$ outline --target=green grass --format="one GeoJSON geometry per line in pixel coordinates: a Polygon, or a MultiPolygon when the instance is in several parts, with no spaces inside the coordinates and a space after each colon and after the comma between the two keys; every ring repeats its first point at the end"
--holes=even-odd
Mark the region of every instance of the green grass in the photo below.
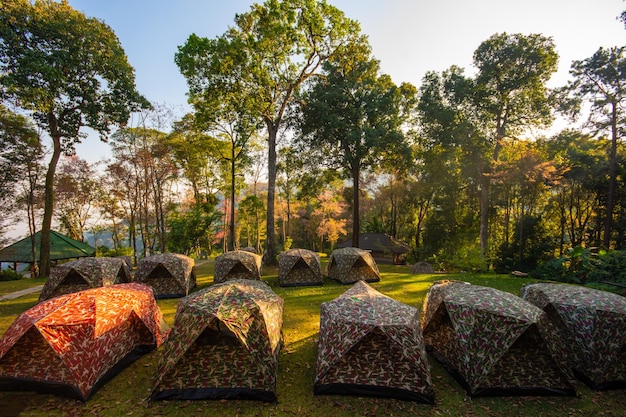
{"type": "MultiPolygon", "coordinates": [[[[99,390],[85,403],[54,396],[30,393],[0,392],[0,415],[41,416],[57,415],[76,416],[194,416],[198,415],[219,416],[454,416],[626,416],[626,390],[595,392],[577,382],[579,396],[574,398],[554,397],[498,397],[470,399],[460,387],[433,358],[429,356],[437,404],[433,406],[410,402],[385,399],[338,396],[316,396],[312,395],[317,351],[320,304],[335,298],[349,288],[328,280],[321,287],[306,287],[284,288],[277,286],[277,269],[265,268],[263,278],[284,301],[284,346],[281,352],[278,377],[278,403],[272,404],[247,401],[148,401],[161,350],[147,354],[123,371],[99,390]]],[[[382,280],[371,285],[379,291],[400,301],[421,309],[424,298],[432,282],[442,279],[458,279],[518,294],[521,286],[533,280],[501,275],[411,275],[409,267],[380,265],[382,280]]],[[[19,313],[37,303],[38,293],[0,302],[0,333],[4,333],[19,313]]],[[[212,284],[213,261],[197,266],[198,288],[203,288],[212,284]]],[[[178,299],[158,300],[166,321],[173,324],[178,299]]],[[[0,282],[0,294],[7,293],[14,282],[0,282]]],[[[32,282],[20,285],[41,285],[32,282]]]]}

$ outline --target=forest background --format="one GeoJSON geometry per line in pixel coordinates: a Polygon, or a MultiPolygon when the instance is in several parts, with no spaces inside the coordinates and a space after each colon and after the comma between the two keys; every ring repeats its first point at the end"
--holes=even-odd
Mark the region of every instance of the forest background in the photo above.
{"type": "MultiPolygon", "coordinates": [[[[223,35],[210,38],[191,35],[176,53],[175,60],[188,85],[189,112],[181,115],[173,105],[154,103],[144,107],[106,136],[112,154],[107,160],[95,163],[85,160],[71,141],[67,143],[54,180],[55,228],[81,241],[91,236],[101,254],[129,254],[139,258],[156,252],[173,251],[201,257],[247,246],[272,255],[294,246],[329,253],[337,243],[361,232],[384,232],[411,245],[408,261],[429,260],[440,270],[539,271],[607,255],[620,264],[626,239],[626,223],[622,139],[625,121],[623,112],[625,68],[624,47],[599,47],[593,55],[571,62],[569,82],[561,86],[548,86],[559,59],[554,39],[541,34],[497,33],[484,40],[473,53],[471,70],[454,65],[441,71],[427,71],[419,85],[397,84],[385,75],[358,23],[325,2],[269,1],[239,15],[223,35]],[[306,19],[283,20],[291,15],[283,9],[314,12],[322,30],[318,39],[342,42],[320,42],[306,35],[306,19]],[[289,27],[302,44],[270,43],[277,27],[289,27]],[[574,127],[545,134],[557,117],[574,127]],[[249,70],[270,62],[284,62],[284,67],[269,65],[261,75],[249,70]],[[211,65],[227,56],[238,57],[230,67],[211,65]],[[271,89],[282,94],[276,102],[261,101],[271,89]],[[255,45],[240,45],[248,30],[254,33],[255,45]],[[265,105],[273,109],[270,115],[259,110],[265,105]],[[306,51],[312,52],[313,61],[306,62],[306,51]],[[250,54],[236,55],[248,47],[250,54]]],[[[44,177],[49,150],[44,145],[45,132],[19,103],[3,93],[3,224],[0,230],[6,244],[14,224],[29,219],[29,233],[39,229],[44,210],[44,177]],[[23,129],[9,129],[15,120],[24,122],[23,129]],[[8,141],[10,131],[18,141],[8,141]]],[[[607,16],[607,24],[623,24],[618,16],[607,16]]]]}

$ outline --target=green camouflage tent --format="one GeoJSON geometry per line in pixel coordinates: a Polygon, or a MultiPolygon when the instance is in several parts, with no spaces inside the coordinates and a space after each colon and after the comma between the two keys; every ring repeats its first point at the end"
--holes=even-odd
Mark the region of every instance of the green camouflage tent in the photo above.
{"type": "Polygon", "coordinates": [[[304,249],[291,249],[278,255],[278,281],[280,286],[298,286],[323,285],[323,277],[321,271],[321,264],[319,255],[315,252],[304,249]]]}
{"type": "Polygon", "coordinates": [[[98,287],[103,287],[115,284],[131,282],[131,270],[122,258],[97,257],[87,257],[64,263],[53,268],[48,279],[45,283],[39,298],[40,302],[56,296],[98,287]]]}
{"type": "Polygon", "coordinates": [[[282,344],[283,300],[275,294],[266,283],[256,280],[239,279],[217,284],[192,294],[180,300],[169,339],[164,346],[152,394],[154,400],[169,399],[193,400],[198,399],[251,399],[265,401],[276,401],[276,382],[279,351],[282,344]]]}
{"type": "Polygon", "coordinates": [[[503,395],[575,395],[573,376],[564,360],[563,351],[567,347],[559,345],[554,337],[554,330],[544,311],[515,295],[491,288],[452,281],[439,281],[432,285],[424,302],[422,328],[427,347],[442,364],[463,386],[470,396],[503,395]]]}
{"type": "Polygon", "coordinates": [[[369,252],[358,248],[350,247],[346,248],[335,249],[331,254],[327,267],[326,275],[342,284],[352,284],[361,280],[367,282],[375,282],[380,281],[380,275],[378,267],[376,263],[369,252]]]}
{"type": "Polygon", "coordinates": [[[434,403],[434,392],[431,381],[430,371],[419,321],[420,317],[419,310],[394,300],[378,292],[363,281],[359,281],[333,301],[321,303],[320,330],[316,373],[314,389],[315,394],[340,394],[377,396],[434,403]]]}
{"type": "Polygon", "coordinates": [[[262,256],[248,251],[240,250],[236,250],[222,254],[215,258],[214,283],[219,283],[234,279],[249,279],[260,280],[261,276],[262,256]]]}
{"type": "Polygon", "coordinates": [[[196,277],[194,263],[193,259],[185,255],[172,253],[164,253],[150,256],[140,259],[137,266],[134,277],[134,281],[147,284],[152,287],[156,298],[169,298],[182,297],[189,294],[191,290],[196,287],[196,277]]]}
{"type": "Polygon", "coordinates": [[[548,317],[558,331],[555,336],[561,345],[569,347],[565,352],[570,366],[578,377],[594,389],[622,388],[626,386],[626,298],[616,294],[580,286],[545,283],[526,285],[521,291],[522,297],[545,311],[548,317]]]}

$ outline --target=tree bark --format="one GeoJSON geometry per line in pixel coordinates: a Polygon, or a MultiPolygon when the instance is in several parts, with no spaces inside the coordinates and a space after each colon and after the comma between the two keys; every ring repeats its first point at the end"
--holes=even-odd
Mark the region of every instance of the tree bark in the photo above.
{"type": "Polygon", "coordinates": [[[46,175],[45,188],[44,212],[41,232],[40,249],[40,276],[49,277],[51,266],[50,254],[51,232],[51,225],[54,207],[54,180],[56,167],[61,155],[61,138],[57,131],[56,119],[54,115],[50,115],[51,134],[53,145],[53,152],[46,175]]]}
{"type": "Polygon", "coordinates": [[[360,177],[360,172],[359,165],[355,163],[352,169],[353,183],[353,215],[352,236],[352,246],[357,248],[359,247],[360,225],[359,205],[360,205],[359,197],[360,177]]]}
{"type": "Polygon", "coordinates": [[[278,129],[278,123],[274,123],[266,122],[268,130],[268,185],[267,208],[266,235],[266,240],[265,251],[263,255],[263,263],[267,265],[277,265],[277,254],[275,232],[275,188],[277,169],[277,158],[276,145],[278,129]]]}
{"type": "Polygon", "coordinates": [[[230,223],[229,228],[228,251],[234,251],[235,247],[235,192],[236,188],[235,183],[236,179],[235,148],[234,143],[231,147],[231,155],[230,159],[231,165],[231,177],[230,198],[231,202],[230,207],[230,223]]]}
{"type": "Polygon", "coordinates": [[[611,126],[611,146],[609,164],[609,186],[607,196],[607,200],[606,215],[604,227],[603,245],[605,249],[610,249],[612,218],[614,207],[614,197],[616,186],[617,164],[617,138],[618,134],[617,129],[617,103],[612,103],[611,126]]]}
{"type": "Polygon", "coordinates": [[[489,207],[489,194],[490,178],[486,172],[482,172],[480,178],[481,189],[480,192],[480,229],[479,233],[480,237],[480,249],[482,258],[486,255],[488,247],[488,225],[489,215],[488,211],[489,207]]]}

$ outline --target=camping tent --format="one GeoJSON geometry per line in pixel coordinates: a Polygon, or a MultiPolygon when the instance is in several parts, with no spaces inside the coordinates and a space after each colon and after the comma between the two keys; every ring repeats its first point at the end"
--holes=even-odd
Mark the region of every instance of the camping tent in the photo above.
{"type": "Polygon", "coordinates": [[[314,389],[315,394],[337,394],[370,395],[433,403],[434,395],[424,342],[419,322],[419,310],[394,300],[378,292],[363,281],[359,281],[333,301],[321,303],[320,330],[316,373],[314,389]]]}
{"type": "Polygon", "coordinates": [[[182,254],[164,253],[150,256],[140,259],[137,266],[134,277],[135,282],[146,283],[152,287],[157,298],[183,297],[196,287],[196,279],[194,263],[193,259],[182,254]]]}
{"type": "Polygon", "coordinates": [[[0,341],[0,390],[26,390],[58,394],[85,400],[101,385],[142,354],[160,345],[167,336],[167,330],[151,289],[144,285],[131,283],[92,289],[60,296],[38,304],[20,315],[11,325],[0,341]]]}
{"type": "Polygon", "coordinates": [[[380,280],[380,274],[376,263],[369,252],[358,248],[349,247],[347,248],[335,249],[331,254],[327,266],[327,276],[343,284],[352,284],[360,280],[368,282],[376,282],[380,280]]]}
{"type": "Polygon", "coordinates": [[[594,389],[621,388],[626,387],[626,298],[615,294],[585,287],[561,284],[537,283],[523,287],[521,293],[523,298],[544,310],[557,331],[555,337],[564,346],[568,346],[566,353],[569,363],[575,374],[594,389]]]}
{"type": "Polygon", "coordinates": [[[120,283],[127,283],[131,282],[131,272],[124,260],[120,258],[94,257],[88,257],[64,263],[53,268],[48,279],[45,283],[39,298],[40,302],[56,296],[84,290],[91,288],[102,287],[120,283]]]}
{"type": "Polygon", "coordinates": [[[252,399],[266,401],[275,401],[278,357],[282,342],[283,300],[274,293],[268,285],[261,281],[241,279],[214,285],[183,298],[179,302],[171,334],[163,349],[152,394],[152,399],[252,399]]]}
{"type": "MultiPolygon", "coordinates": [[[[96,249],[85,243],[70,238],[55,231],[50,231],[50,260],[53,261],[76,258],[87,257],[95,256],[96,249]]],[[[23,263],[33,263],[33,258],[31,238],[34,238],[37,255],[37,261],[39,261],[39,252],[41,232],[38,232],[33,235],[20,240],[0,250],[0,262],[23,263]]]]}
{"type": "Polygon", "coordinates": [[[517,296],[491,288],[451,281],[439,281],[432,285],[424,302],[422,327],[426,344],[433,354],[464,387],[470,396],[499,395],[576,395],[572,375],[563,359],[562,350],[568,347],[558,345],[552,335],[548,319],[542,310],[517,296]]]}
{"type": "Polygon", "coordinates": [[[280,286],[296,286],[319,285],[323,285],[323,277],[321,271],[321,264],[319,255],[315,252],[304,249],[291,249],[278,255],[278,281],[280,286]]]}
{"type": "Polygon", "coordinates": [[[240,250],[236,250],[222,254],[215,258],[214,283],[219,283],[234,279],[246,279],[261,280],[262,256],[248,251],[240,250]]]}
{"type": "MultiPolygon", "coordinates": [[[[392,262],[395,264],[405,264],[406,253],[410,251],[410,246],[403,242],[385,233],[361,233],[359,236],[359,248],[369,251],[376,262],[387,263],[392,262]]],[[[344,248],[353,246],[351,238],[338,244],[336,248],[344,248]]]]}

